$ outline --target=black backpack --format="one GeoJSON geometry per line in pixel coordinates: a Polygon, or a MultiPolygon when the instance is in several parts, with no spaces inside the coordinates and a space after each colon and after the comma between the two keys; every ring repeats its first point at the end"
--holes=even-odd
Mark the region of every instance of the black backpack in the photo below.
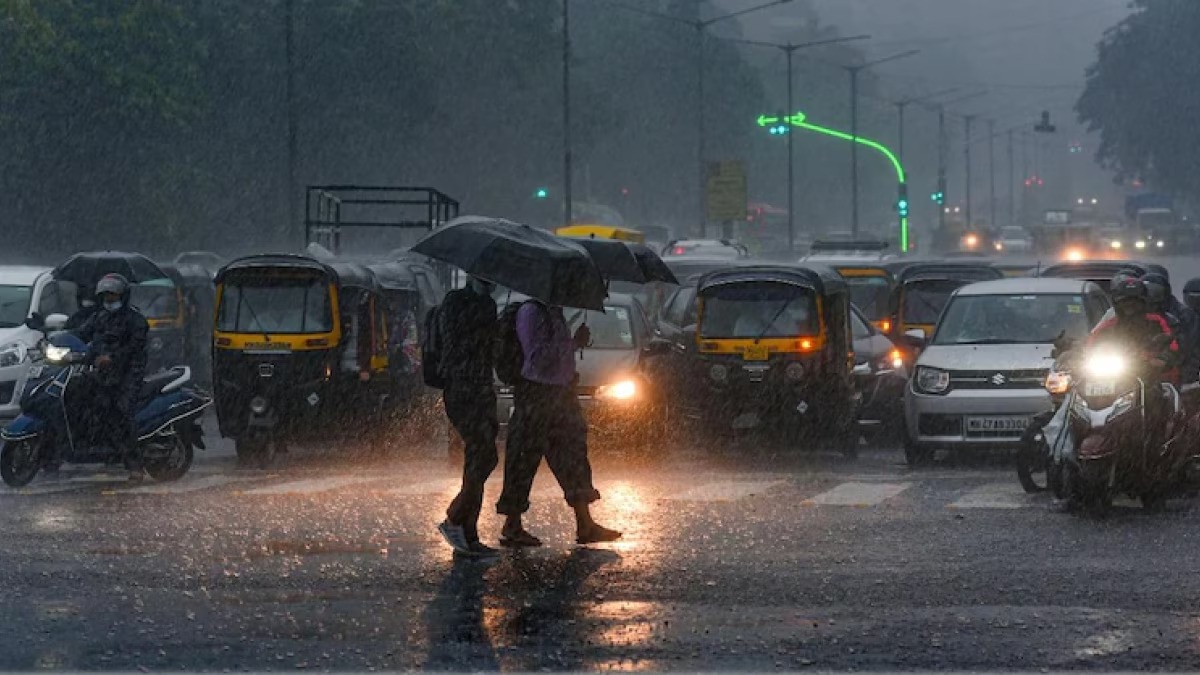
{"type": "Polygon", "coordinates": [[[425,317],[423,331],[420,342],[423,380],[427,386],[443,390],[446,384],[441,368],[443,342],[441,334],[441,305],[430,308],[425,317]]]}
{"type": "Polygon", "coordinates": [[[524,303],[512,303],[505,307],[500,315],[496,338],[495,361],[496,374],[502,383],[513,386],[523,381],[522,372],[524,361],[524,352],[519,339],[516,328],[518,312],[524,303]]]}

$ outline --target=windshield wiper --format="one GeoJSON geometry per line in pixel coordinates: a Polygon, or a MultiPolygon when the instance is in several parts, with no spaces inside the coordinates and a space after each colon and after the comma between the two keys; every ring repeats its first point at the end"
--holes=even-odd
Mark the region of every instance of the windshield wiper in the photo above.
{"type": "Polygon", "coordinates": [[[249,312],[252,319],[255,323],[263,335],[266,342],[270,342],[270,338],[266,330],[264,325],[259,318],[252,305],[246,297],[244,288],[239,295],[239,311],[241,306],[244,305],[249,312]]]}
{"type": "Polygon", "coordinates": [[[762,340],[771,330],[774,323],[791,304],[796,298],[794,297],[785,301],[785,302],[765,325],[762,331],[755,340],[756,343],[762,340]]]}

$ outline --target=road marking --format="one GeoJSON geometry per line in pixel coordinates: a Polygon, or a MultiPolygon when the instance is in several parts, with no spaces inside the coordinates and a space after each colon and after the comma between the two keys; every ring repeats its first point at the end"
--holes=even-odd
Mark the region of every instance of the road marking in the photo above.
{"type": "Polygon", "coordinates": [[[828,491],[817,495],[801,503],[808,506],[817,505],[854,506],[862,507],[873,506],[898,495],[910,487],[913,483],[876,483],[849,482],[843,483],[828,491]]]}
{"type": "Polygon", "coordinates": [[[153,484],[126,490],[119,490],[119,494],[151,494],[155,495],[184,494],[213,488],[234,483],[245,482],[260,479],[256,477],[246,476],[213,474],[201,477],[186,477],[176,482],[153,484]]]}
{"type": "Polygon", "coordinates": [[[974,489],[964,494],[957,500],[947,505],[947,508],[958,509],[979,508],[1002,509],[1010,509],[1027,508],[1035,506],[1029,495],[1019,486],[1011,483],[1002,483],[987,484],[974,489]]]}
{"type": "Polygon", "coordinates": [[[296,481],[248,490],[241,493],[247,495],[281,495],[322,493],[353,485],[381,481],[387,478],[380,476],[341,476],[334,477],[296,481]]]}
{"type": "Polygon", "coordinates": [[[695,487],[675,495],[664,496],[662,499],[680,501],[703,501],[724,502],[735,501],[751,496],[764,494],[768,491],[786,483],[780,479],[773,481],[743,481],[721,482],[712,483],[695,487]]]}
{"type": "Polygon", "coordinates": [[[46,495],[83,489],[92,485],[101,485],[128,482],[128,474],[115,475],[111,474],[99,474],[83,477],[77,477],[66,480],[56,480],[38,483],[22,488],[0,491],[0,496],[46,495]]]}

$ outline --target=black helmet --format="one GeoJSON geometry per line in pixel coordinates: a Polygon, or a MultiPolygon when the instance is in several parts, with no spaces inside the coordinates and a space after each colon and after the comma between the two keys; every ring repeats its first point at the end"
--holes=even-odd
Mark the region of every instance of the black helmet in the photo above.
{"type": "Polygon", "coordinates": [[[1195,278],[1188,281],[1184,286],[1182,292],[1184,302],[1193,310],[1200,308],[1200,278],[1195,278]]]}
{"type": "Polygon", "coordinates": [[[1114,289],[1115,289],[1128,279],[1138,279],[1138,274],[1133,270],[1126,268],[1117,272],[1111,280],[1109,284],[1110,293],[1114,289]]]}
{"type": "Polygon", "coordinates": [[[1110,290],[1110,294],[1114,305],[1119,304],[1124,301],[1136,300],[1145,301],[1147,297],[1146,285],[1139,279],[1130,277],[1118,281],[1110,290]]]}
{"type": "Polygon", "coordinates": [[[1169,281],[1169,272],[1165,266],[1155,263],[1148,263],[1143,266],[1148,274],[1158,274],[1169,281]]]}
{"type": "Polygon", "coordinates": [[[1156,311],[1165,311],[1169,302],[1171,291],[1169,280],[1164,276],[1156,272],[1151,272],[1144,275],[1141,279],[1146,291],[1146,298],[1149,305],[1156,311]]]}

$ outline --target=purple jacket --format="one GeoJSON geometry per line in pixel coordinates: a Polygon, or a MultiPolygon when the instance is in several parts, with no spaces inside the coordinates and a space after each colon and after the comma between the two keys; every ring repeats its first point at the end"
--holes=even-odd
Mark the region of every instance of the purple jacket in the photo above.
{"type": "Polygon", "coordinates": [[[549,385],[568,386],[574,381],[576,373],[575,352],[576,348],[572,334],[561,309],[551,309],[542,304],[530,301],[525,303],[518,311],[516,319],[516,331],[524,353],[523,378],[532,382],[549,385]]]}

